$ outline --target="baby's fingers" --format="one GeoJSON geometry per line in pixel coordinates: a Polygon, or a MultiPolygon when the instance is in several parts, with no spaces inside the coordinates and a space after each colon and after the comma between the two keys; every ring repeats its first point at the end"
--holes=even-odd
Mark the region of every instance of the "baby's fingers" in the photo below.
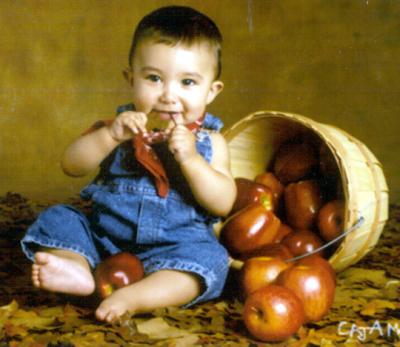
{"type": "Polygon", "coordinates": [[[135,113],[131,112],[133,113],[121,118],[121,121],[123,125],[124,126],[131,130],[135,135],[139,134],[140,132],[145,133],[147,132],[146,128],[147,118],[145,114],[143,113],[135,113]]]}
{"type": "Polygon", "coordinates": [[[171,114],[171,120],[165,130],[165,133],[169,136],[178,126],[183,125],[184,125],[184,120],[182,116],[182,115],[175,114],[171,114]]]}
{"type": "Polygon", "coordinates": [[[179,125],[183,125],[184,123],[184,119],[182,115],[181,114],[177,114],[173,113],[172,115],[171,113],[171,118],[175,126],[179,125]]]}

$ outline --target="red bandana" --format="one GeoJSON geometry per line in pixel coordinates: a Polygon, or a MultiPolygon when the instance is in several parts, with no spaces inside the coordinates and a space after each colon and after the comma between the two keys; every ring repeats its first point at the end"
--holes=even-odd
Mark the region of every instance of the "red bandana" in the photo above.
{"type": "MultiPolygon", "coordinates": [[[[154,178],[157,192],[160,197],[166,197],[169,190],[169,181],[162,163],[158,157],[157,154],[151,146],[152,144],[162,142],[167,140],[167,135],[162,132],[151,131],[150,133],[136,135],[132,140],[132,144],[135,150],[135,159],[144,167],[145,167],[154,178]]],[[[114,119],[99,120],[81,135],[85,135],[94,131],[102,127],[111,125],[114,119]]],[[[187,128],[193,132],[196,132],[202,124],[204,119],[204,115],[202,118],[192,123],[186,125],[187,128]]]]}

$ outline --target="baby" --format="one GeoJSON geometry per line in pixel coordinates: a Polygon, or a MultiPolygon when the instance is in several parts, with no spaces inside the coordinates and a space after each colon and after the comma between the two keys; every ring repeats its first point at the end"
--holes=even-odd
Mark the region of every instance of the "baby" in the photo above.
{"type": "Polygon", "coordinates": [[[34,286],[49,291],[85,296],[93,293],[95,289],[93,270],[101,260],[112,254],[127,251],[137,255],[143,263],[146,275],[142,280],[115,291],[99,304],[95,314],[99,320],[112,322],[125,313],[134,314],[168,306],[188,306],[217,297],[221,294],[228,270],[228,254],[213,234],[213,225],[219,217],[228,215],[236,195],[236,187],[230,171],[228,148],[223,136],[219,132],[223,122],[205,111],[207,107],[223,89],[223,84],[219,79],[221,71],[220,52],[222,38],[218,28],[208,17],[189,7],[171,6],[159,9],[144,17],[136,28],[129,57],[129,68],[123,72],[132,90],[132,103],[119,108],[117,117],[99,124],[79,137],[66,149],[61,162],[64,172],[71,176],[83,176],[100,167],[97,178],[81,192],[82,197],[92,201],[92,211],[88,216],[70,206],[56,205],[43,212],[28,230],[21,242],[23,251],[32,261],[32,281],[34,286]],[[163,140],[154,142],[146,126],[149,120],[166,124],[163,140]]]}

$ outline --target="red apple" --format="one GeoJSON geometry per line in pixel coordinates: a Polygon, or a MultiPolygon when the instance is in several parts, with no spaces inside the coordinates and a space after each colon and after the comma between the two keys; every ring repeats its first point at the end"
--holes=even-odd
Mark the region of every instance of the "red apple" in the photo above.
{"type": "Polygon", "coordinates": [[[144,277],[144,271],[142,263],[138,257],[133,254],[126,252],[120,252],[107,258],[98,265],[95,270],[95,279],[98,293],[103,298],[107,297],[115,290],[138,281],[144,277]]]}
{"type": "MultiPolygon", "coordinates": [[[[299,256],[304,254],[309,253],[315,250],[323,245],[323,243],[319,236],[313,232],[308,230],[299,230],[289,234],[282,240],[282,244],[286,246],[294,256],[299,256]]],[[[322,255],[324,254],[323,250],[318,252],[318,253],[322,255]]]]}
{"type": "Polygon", "coordinates": [[[278,232],[276,236],[274,241],[275,243],[279,243],[288,235],[294,232],[292,228],[287,225],[288,224],[281,223],[280,228],[279,226],[278,232]]]}
{"type": "Polygon", "coordinates": [[[298,264],[306,265],[314,267],[318,267],[326,270],[331,276],[335,283],[336,283],[336,272],[328,261],[317,254],[313,254],[311,255],[306,257],[298,260],[297,263],[298,264]]]}
{"type": "Polygon", "coordinates": [[[262,198],[264,202],[269,202],[266,206],[269,210],[273,210],[273,197],[271,189],[261,184],[255,182],[251,180],[244,178],[235,178],[235,181],[237,189],[237,195],[234,204],[230,213],[231,215],[235,213],[249,205],[254,202],[260,202],[262,198]]]}
{"type": "Polygon", "coordinates": [[[313,180],[307,180],[289,184],[285,189],[284,195],[287,223],[292,227],[296,229],[310,229],[314,224],[316,220],[318,212],[321,206],[322,202],[321,194],[319,186],[317,182],[313,180]]]}
{"type": "Polygon", "coordinates": [[[275,342],[285,340],[293,334],[297,332],[304,322],[305,319],[303,306],[301,301],[292,290],[281,286],[273,285],[268,285],[258,290],[249,296],[245,302],[243,316],[245,325],[249,332],[257,339],[267,342],[275,342]]]}
{"type": "Polygon", "coordinates": [[[246,297],[266,285],[271,284],[275,281],[280,273],[285,270],[294,264],[283,261],[280,257],[255,257],[249,259],[245,261],[243,266],[240,271],[240,277],[241,287],[243,291],[243,296],[246,297]]]}
{"type": "Polygon", "coordinates": [[[254,202],[227,219],[221,229],[220,239],[221,243],[225,246],[232,256],[237,257],[243,253],[250,252],[265,245],[273,242],[277,233],[281,221],[276,217],[274,213],[264,207],[262,203],[258,202],[254,202]]]}
{"type": "Polygon", "coordinates": [[[289,268],[278,276],[277,283],[291,290],[299,297],[303,304],[306,320],[306,322],[314,322],[319,320],[328,313],[333,303],[335,292],[335,283],[328,271],[321,267],[313,265],[299,263],[289,268]]]}
{"type": "Polygon", "coordinates": [[[293,255],[288,248],[284,245],[280,243],[271,243],[273,244],[268,244],[257,249],[251,252],[241,254],[239,259],[242,260],[246,260],[255,257],[278,257],[283,260],[285,261],[290,259],[294,257],[293,255]]]}
{"type": "Polygon", "coordinates": [[[284,186],[283,185],[276,177],[272,172],[265,172],[256,176],[254,180],[257,184],[258,183],[262,184],[268,187],[271,191],[273,195],[273,198],[274,206],[278,206],[279,202],[284,190],[284,186]]]}
{"type": "Polygon", "coordinates": [[[278,179],[284,184],[285,184],[297,181],[305,177],[313,171],[318,166],[318,155],[313,145],[305,141],[300,142],[296,141],[289,141],[280,146],[276,154],[273,166],[273,171],[278,179]]]}
{"type": "Polygon", "coordinates": [[[325,204],[320,210],[318,214],[317,224],[320,234],[325,241],[330,241],[334,239],[340,235],[343,231],[344,215],[344,203],[340,200],[334,200],[325,204]]]}

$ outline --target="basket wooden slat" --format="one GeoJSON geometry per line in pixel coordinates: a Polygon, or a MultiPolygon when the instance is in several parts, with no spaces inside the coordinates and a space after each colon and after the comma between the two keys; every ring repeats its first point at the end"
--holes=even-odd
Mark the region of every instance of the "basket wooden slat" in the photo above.
{"type": "Polygon", "coordinates": [[[225,131],[224,135],[228,142],[230,150],[232,171],[235,177],[244,177],[252,179],[258,174],[264,171],[270,164],[273,156],[280,144],[296,136],[306,136],[327,147],[335,160],[340,178],[341,188],[345,205],[345,230],[351,228],[362,216],[364,223],[346,236],[329,260],[336,271],[342,270],[358,261],[364,256],[376,245],[388,216],[388,189],[381,165],[371,151],[361,142],[344,131],[334,126],[320,123],[306,117],[291,113],[272,111],[259,111],[244,118],[225,131]]]}

